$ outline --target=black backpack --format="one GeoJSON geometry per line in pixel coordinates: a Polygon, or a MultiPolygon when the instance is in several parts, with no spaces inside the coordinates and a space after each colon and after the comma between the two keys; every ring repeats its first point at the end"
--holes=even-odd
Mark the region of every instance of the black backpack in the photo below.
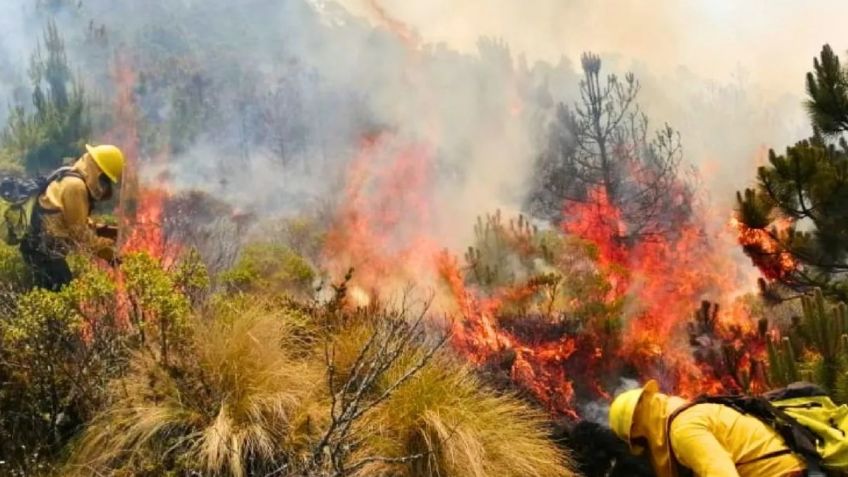
{"type": "Polygon", "coordinates": [[[52,182],[70,176],[82,179],[82,175],[68,167],[62,167],[47,175],[33,178],[26,178],[10,176],[0,177],[0,213],[2,217],[0,224],[0,239],[8,245],[17,245],[21,243],[24,237],[29,231],[32,214],[38,198],[52,182]]]}

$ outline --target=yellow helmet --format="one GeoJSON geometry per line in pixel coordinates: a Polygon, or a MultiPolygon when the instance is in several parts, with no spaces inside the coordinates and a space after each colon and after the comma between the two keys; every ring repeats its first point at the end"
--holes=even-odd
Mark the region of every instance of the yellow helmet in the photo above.
{"type": "Polygon", "coordinates": [[[657,382],[653,380],[649,380],[644,387],[626,391],[618,395],[613,401],[610,407],[609,416],[609,421],[611,429],[618,437],[627,442],[632,452],[637,453],[642,450],[634,445],[631,439],[631,434],[633,423],[633,418],[640,399],[645,392],[654,393],[659,392],[659,387],[657,382]]]}
{"type": "Polygon", "coordinates": [[[111,145],[102,145],[96,146],[86,145],[86,150],[100,169],[114,184],[120,182],[125,161],[123,153],[118,147],[111,145]]]}

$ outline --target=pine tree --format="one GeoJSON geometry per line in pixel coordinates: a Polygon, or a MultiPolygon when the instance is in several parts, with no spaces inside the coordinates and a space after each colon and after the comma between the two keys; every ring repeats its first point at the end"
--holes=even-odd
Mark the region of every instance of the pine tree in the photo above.
{"type": "Polygon", "coordinates": [[[568,206],[577,203],[591,203],[601,197],[619,211],[627,227],[627,237],[619,238],[631,240],[654,235],[664,235],[676,228],[690,216],[692,203],[692,186],[681,173],[682,151],[679,134],[667,125],[651,135],[647,118],[638,105],[639,82],[631,72],[620,78],[615,75],[601,76],[601,59],[596,55],[587,53],[582,56],[583,78],[580,83],[580,96],[574,107],[559,104],[548,137],[548,144],[537,160],[533,188],[529,201],[529,209],[535,215],[557,222],[568,216],[568,206]]]}
{"type": "Polygon", "coordinates": [[[739,219],[749,239],[743,241],[745,251],[773,283],[801,292],[819,287],[827,297],[848,300],[848,181],[848,144],[843,135],[848,129],[848,74],[830,47],[825,44],[818,59],[814,59],[814,71],[807,74],[808,109],[814,132],[811,137],[787,148],[784,154],[769,151],[769,164],[759,168],[756,187],[737,194],[739,219]]]}
{"type": "Polygon", "coordinates": [[[31,107],[20,104],[13,107],[7,124],[0,137],[0,154],[6,167],[23,167],[30,173],[42,173],[58,167],[65,157],[75,157],[80,154],[91,132],[89,109],[81,83],[75,79],[67,60],[64,42],[54,22],[50,20],[44,32],[44,47],[46,55],[42,52],[41,46],[33,53],[29,72],[33,89],[31,107]]]}

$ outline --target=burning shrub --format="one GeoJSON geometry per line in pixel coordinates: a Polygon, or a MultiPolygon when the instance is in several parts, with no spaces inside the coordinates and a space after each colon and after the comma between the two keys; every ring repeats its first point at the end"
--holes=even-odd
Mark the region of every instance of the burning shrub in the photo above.
{"type": "Polygon", "coordinates": [[[688,323],[687,330],[694,357],[697,363],[710,372],[712,378],[720,382],[724,390],[733,393],[753,393],[766,391],[767,383],[764,371],[765,350],[769,323],[766,318],[760,318],[755,329],[745,329],[735,323],[722,323],[719,314],[719,305],[703,301],[700,308],[695,311],[693,320],[688,323]]]}
{"type": "Polygon", "coordinates": [[[76,278],[58,293],[41,290],[4,295],[3,318],[0,322],[0,377],[4,385],[0,389],[0,459],[21,475],[30,475],[33,465],[48,465],[58,452],[112,397],[107,388],[110,381],[126,374],[130,354],[136,352],[155,357],[167,363],[170,349],[183,350],[187,337],[186,320],[193,298],[208,286],[208,276],[195,255],[188,252],[171,272],[165,271],[159,261],[144,253],[128,254],[119,270],[105,270],[90,257],[78,254],[68,257],[76,278]]]}
{"type": "Polygon", "coordinates": [[[619,349],[623,298],[614,294],[608,273],[598,261],[597,250],[587,242],[555,231],[539,231],[521,216],[507,225],[497,213],[479,221],[475,227],[476,242],[465,254],[466,267],[461,271],[456,262],[444,255],[441,265],[441,272],[459,306],[463,319],[455,325],[453,342],[459,351],[479,364],[484,364],[489,379],[496,383],[516,382],[550,410],[576,417],[573,400],[576,393],[582,398],[596,399],[605,395],[602,383],[605,379],[617,380],[623,370],[619,361],[601,359],[616,354],[619,349]]]}
{"type": "MultiPolygon", "coordinates": [[[[623,301],[612,299],[609,278],[599,266],[597,252],[591,244],[574,237],[570,237],[553,230],[541,231],[522,215],[506,224],[499,211],[492,215],[487,215],[485,222],[479,216],[475,228],[475,244],[468,249],[465,255],[465,282],[500,298],[499,316],[506,320],[515,317],[539,316],[550,322],[569,323],[572,328],[590,327],[598,331],[606,330],[612,334],[618,331],[617,321],[623,301]]],[[[512,320],[517,327],[520,320],[512,320]]]]}

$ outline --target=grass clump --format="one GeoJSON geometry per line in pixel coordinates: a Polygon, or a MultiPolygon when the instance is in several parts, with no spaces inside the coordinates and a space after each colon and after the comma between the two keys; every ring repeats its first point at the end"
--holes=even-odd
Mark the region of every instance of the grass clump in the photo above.
{"type": "MultiPolygon", "coordinates": [[[[421,456],[400,469],[389,461],[376,461],[356,474],[360,476],[402,476],[521,477],[564,476],[572,475],[569,458],[549,440],[544,416],[512,396],[504,396],[484,387],[468,368],[443,354],[405,386],[399,389],[373,417],[374,428],[379,430],[370,442],[370,453],[396,458],[415,455],[421,456]]],[[[390,381],[396,378],[396,369],[386,378],[390,381]]]]}
{"type": "Polygon", "coordinates": [[[321,369],[295,356],[302,343],[286,325],[286,316],[268,314],[261,311],[247,311],[237,320],[214,320],[196,325],[190,353],[166,366],[149,354],[138,355],[129,374],[113,384],[115,403],[90,424],[75,446],[72,457],[66,468],[67,475],[89,475],[92,468],[102,473],[156,475],[169,471],[198,472],[204,475],[262,475],[297,459],[300,450],[296,433],[310,434],[315,422],[320,422],[319,415],[310,415],[310,407],[321,402],[321,369]]]}

